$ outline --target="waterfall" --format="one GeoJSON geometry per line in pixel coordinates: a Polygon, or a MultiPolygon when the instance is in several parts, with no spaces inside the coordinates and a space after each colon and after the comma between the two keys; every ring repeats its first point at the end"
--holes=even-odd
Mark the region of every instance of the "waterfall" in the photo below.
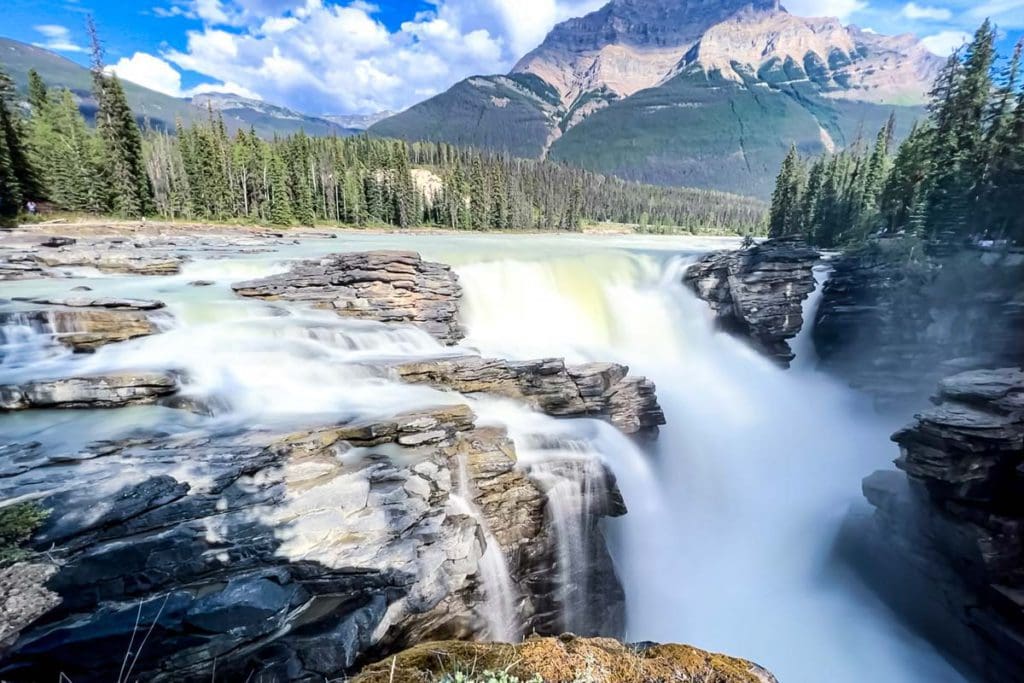
{"type": "MultiPolygon", "coordinates": [[[[589,360],[617,360],[654,380],[668,421],[657,444],[647,453],[605,424],[590,438],[618,481],[630,513],[609,523],[614,558],[626,590],[628,639],[635,641],[683,642],[756,660],[784,680],[853,683],[861,681],[961,681],[931,647],[902,628],[883,605],[833,561],[832,548],[848,506],[860,501],[859,479],[890,461],[894,454],[888,437],[899,421],[876,415],[867,400],[808,366],[784,372],[741,341],[715,330],[710,310],[680,284],[687,258],[615,254],[606,256],[601,269],[589,269],[583,258],[574,267],[556,258],[492,262],[458,269],[470,303],[466,322],[470,340],[485,353],[525,357],[566,355],[589,360]],[[552,316],[546,304],[553,301],[556,308],[573,312],[552,316]]],[[[802,339],[797,353],[808,353],[802,339]]]]}
{"type": "Polygon", "coordinates": [[[487,520],[473,501],[475,496],[464,457],[460,454],[457,458],[457,475],[455,490],[451,493],[450,498],[457,513],[467,515],[476,521],[484,540],[484,551],[478,562],[477,574],[485,599],[477,608],[477,612],[484,622],[488,638],[495,642],[518,643],[522,636],[522,628],[518,610],[518,594],[512,580],[506,559],[499,542],[490,530],[487,520]]]}

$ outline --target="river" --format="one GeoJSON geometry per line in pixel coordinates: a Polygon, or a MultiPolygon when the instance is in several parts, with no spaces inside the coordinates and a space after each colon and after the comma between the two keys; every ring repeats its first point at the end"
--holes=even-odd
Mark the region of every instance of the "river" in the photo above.
{"type": "MultiPolygon", "coordinates": [[[[557,421],[502,401],[473,400],[481,421],[506,425],[525,463],[534,458],[527,435],[548,431],[576,444],[581,461],[601,460],[612,468],[630,513],[607,523],[613,557],[626,591],[628,639],[686,643],[758,661],[786,683],[941,682],[963,680],[928,645],[913,635],[832,555],[838,528],[849,507],[860,503],[860,478],[891,462],[897,451],[887,436],[910,416],[878,416],[863,397],[816,371],[809,335],[797,338],[794,369],[783,371],[740,342],[714,330],[709,309],[681,287],[681,271],[700,253],[737,244],[731,240],[697,238],[467,235],[394,236],[353,233],[209,260],[195,254],[180,275],[161,277],[106,276],[81,270],[74,278],[3,283],[2,297],[66,296],[73,287],[90,286],[92,295],[160,299],[170,315],[162,334],[105,347],[90,355],[73,355],[29,329],[6,329],[0,384],[113,370],[174,369],[188,377],[186,392],[217,407],[215,418],[159,407],[73,412],[37,411],[0,416],[3,442],[37,440],[52,448],[74,448],[90,441],[144,431],[308,423],[313,420],[373,416],[464,399],[456,395],[398,383],[367,367],[373,360],[435,356],[451,352],[419,330],[341,319],[329,313],[281,307],[235,296],[230,283],[285,271],[290,260],[342,250],[404,248],[455,266],[465,291],[463,316],[468,335],[462,346],[488,356],[619,361],[654,380],[668,421],[656,443],[643,449],[603,422],[557,421]]],[[[573,518],[581,506],[569,491],[556,502],[565,569],[586,540],[573,518]]],[[[564,586],[571,599],[600,599],[578,586],[564,586]]],[[[507,610],[508,600],[493,599],[483,609],[507,610]]],[[[490,583],[507,592],[499,576],[490,583]]],[[[487,570],[500,575],[500,561],[487,570]]]]}

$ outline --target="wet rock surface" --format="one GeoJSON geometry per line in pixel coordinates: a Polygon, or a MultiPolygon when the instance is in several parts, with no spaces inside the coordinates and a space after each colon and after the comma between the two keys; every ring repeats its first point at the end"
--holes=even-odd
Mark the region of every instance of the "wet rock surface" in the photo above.
{"type": "Polygon", "coordinates": [[[393,367],[399,378],[406,382],[426,384],[467,394],[482,393],[522,400],[541,411],[557,417],[596,417],[606,419],[627,434],[656,434],[659,426],[665,424],[664,414],[657,400],[655,385],[646,378],[629,376],[627,366],[611,363],[597,363],[569,366],[561,359],[548,359],[529,361],[513,361],[466,356],[404,363],[393,367]]]}
{"type": "Polygon", "coordinates": [[[919,250],[884,244],[839,257],[832,262],[832,274],[825,285],[813,330],[813,339],[822,367],[875,397],[883,407],[915,409],[922,406],[940,378],[965,370],[1024,364],[1024,254],[961,250],[945,256],[922,256],[919,250]]]}
{"type": "Polygon", "coordinates": [[[575,681],[591,681],[595,683],[649,683],[653,681],[684,681],[726,683],[778,683],[766,669],[748,661],[707,652],[685,645],[660,645],[656,644],[626,645],[607,638],[583,638],[568,635],[557,638],[531,638],[520,644],[443,642],[425,643],[366,668],[351,683],[420,683],[426,680],[436,680],[450,671],[497,672],[505,671],[525,682],[538,675],[545,683],[571,683],[575,681]]]}
{"type": "Polygon", "coordinates": [[[794,356],[789,344],[803,326],[803,302],[816,288],[813,269],[820,255],[801,242],[789,239],[776,239],[746,249],[712,253],[701,258],[684,273],[684,284],[710,305],[719,323],[723,328],[748,340],[781,365],[788,367],[794,356]]]}
{"type": "Polygon", "coordinates": [[[960,658],[967,667],[991,682],[1024,679],[1024,387],[1024,371],[1016,368],[962,372],[941,382],[934,406],[918,415],[912,424],[893,435],[901,450],[895,465],[904,472],[880,471],[864,480],[864,494],[876,511],[869,519],[854,520],[850,534],[859,552],[861,567],[882,595],[943,649],[960,658]]]}
{"type": "Polygon", "coordinates": [[[288,273],[232,285],[238,295],[268,300],[300,302],[331,310],[339,315],[393,323],[407,323],[419,327],[444,343],[454,344],[463,338],[464,333],[458,321],[458,307],[461,291],[457,277],[447,265],[425,261],[415,252],[391,251],[338,254],[297,264],[288,273]]]}
{"type": "MultiPolygon", "coordinates": [[[[50,513],[31,541],[31,548],[48,551],[60,568],[44,585],[59,598],[42,617],[17,627],[21,634],[0,658],[0,673],[6,681],[27,681],[66,675],[77,682],[116,679],[133,633],[150,633],[145,646],[136,645],[131,678],[151,681],[209,680],[214,669],[224,679],[298,680],[338,677],[352,670],[361,659],[428,639],[483,635],[475,607],[484,597],[477,565],[486,545],[481,525],[487,523],[505,555],[516,586],[555,575],[545,496],[528,475],[515,467],[515,449],[502,429],[476,427],[473,413],[466,406],[449,406],[379,419],[285,433],[254,429],[219,434],[201,433],[142,437],[93,444],[74,454],[56,454],[33,444],[8,445],[0,475],[0,499],[30,498],[50,513]],[[456,502],[463,470],[479,519],[456,502]]],[[[545,628],[550,593],[524,591],[515,598],[526,629],[545,628]]],[[[611,513],[613,500],[598,506],[611,513]]]]}
{"type": "Polygon", "coordinates": [[[0,313],[0,324],[4,329],[0,334],[0,341],[13,344],[12,331],[21,328],[48,336],[53,342],[62,344],[78,352],[91,352],[102,346],[159,333],[161,320],[168,318],[165,314],[157,315],[145,312],[150,309],[122,307],[86,308],[76,307],[56,307],[52,308],[23,311],[12,311],[0,313]]]}
{"type": "Polygon", "coordinates": [[[109,374],[36,381],[15,385],[0,385],[0,411],[12,411],[32,409],[63,409],[112,408],[151,403],[178,391],[178,380],[172,373],[160,372],[121,372],[109,374]]]}

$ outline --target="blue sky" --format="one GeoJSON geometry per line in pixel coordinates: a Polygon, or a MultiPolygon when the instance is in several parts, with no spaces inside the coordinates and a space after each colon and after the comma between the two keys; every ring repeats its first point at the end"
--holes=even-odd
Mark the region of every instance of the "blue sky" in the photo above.
{"type": "MultiPolygon", "coordinates": [[[[106,47],[108,62],[123,77],[172,95],[186,96],[205,91],[230,91],[314,113],[360,113],[403,108],[443,90],[469,74],[506,72],[520,56],[538,44],[556,22],[599,8],[606,0],[243,0],[145,0],[138,2],[103,0],[4,0],[4,20],[0,35],[46,47],[86,64],[85,14],[93,13],[106,47]]],[[[831,16],[886,34],[911,32],[919,35],[934,52],[947,54],[988,15],[1000,25],[1002,50],[1007,53],[1024,29],[1024,0],[782,0],[791,13],[806,16],[831,16]]]]}

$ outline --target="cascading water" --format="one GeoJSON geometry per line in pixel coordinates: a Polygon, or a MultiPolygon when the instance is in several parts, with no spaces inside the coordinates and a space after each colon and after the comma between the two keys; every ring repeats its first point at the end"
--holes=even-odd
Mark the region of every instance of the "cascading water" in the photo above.
{"type": "Polygon", "coordinates": [[[484,537],[485,549],[478,562],[479,579],[485,599],[476,610],[485,623],[488,639],[497,642],[518,642],[522,636],[522,628],[517,610],[518,596],[504,555],[497,539],[490,530],[487,520],[473,502],[474,494],[464,457],[460,455],[458,459],[456,487],[451,496],[451,501],[457,513],[469,516],[475,520],[484,537]]]}
{"type": "MultiPolygon", "coordinates": [[[[627,591],[628,639],[684,642],[757,660],[785,681],[876,682],[940,682],[961,680],[931,649],[899,628],[893,616],[829,559],[837,528],[850,503],[859,499],[859,481],[894,455],[887,436],[897,425],[877,416],[863,400],[805,364],[807,338],[797,340],[797,363],[783,372],[739,341],[714,331],[709,310],[679,284],[689,243],[671,240],[483,237],[435,238],[352,236],[344,248],[411,248],[432,259],[456,264],[465,292],[466,348],[504,357],[620,361],[654,380],[668,421],[657,444],[643,450],[608,424],[592,420],[558,421],[525,410],[501,411],[473,402],[482,420],[506,424],[526,469],[551,492],[549,512],[559,546],[558,573],[570,625],[600,596],[574,583],[582,575],[574,561],[588,540],[579,512],[598,493],[605,463],[613,472],[630,513],[607,524],[618,570],[627,591]],[[569,458],[576,470],[561,469],[569,458]]],[[[282,258],[326,254],[340,243],[326,240],[266,254],[189,264],[180,276],[164,278],[113,277],[5,283],[6,296],[65,295],[75,285],[88,285],[99,295],[166,300],[175,323],[161,334],[105,347],[92,355],[73,355],[56,346],[39,346],[38,332],[13,322],[5,327],[0,383],[119,370],[172,369],[185,372],[187,394],[222,406],[211,419],[154,406],[101,412],[9,415],[0,418],[0,432],[6,441],[36,440],[65,447],[142,429],[169,431],[197,426],[251,427],[280,421],[313,424],[360,416],[382,416],[466,398],[426,388],[399,384],[372,367],[377,360],[434,356],[452,352],[416,330],[340,319],[326,312],[288,310],[234,297],[228,283],[283,270],[282,258]],[[189,287],[197,279],[215,280],[211,287],[189,287]]],[[[491,637],[515,638],[515,594],[496,540],[487,537],[480,568],[491,637]]],[[[452,503],[480,520],[465,480],[452,503]]]]}
{"type": "Polygon", "coordinates": [[[930,647],[904,630],[890,613],[830,558],[838,527],[850,504],[859,500],[859,480],[893,457],[888,436],[897,425],[877,416],[862,398],[799,362],[791,372],[779,369],[740,341],[715,331],[709,309],[680,285],[686,258],[659,259],[623,254],[605,257],[604,268],[592,271],[585,261],[536,260],[463,267],[458,270],[468,293],[468,339],[485,353],[525,357],[560,355],[621,361],[655,380],[668,422],[651,458],[613,428],[597,422],[579,427],[615,473],[630,513],[610,524],[614,556],[627,592],[628,636],[630,640],[681,641],[757,660],[786,681],[962,681],[930,647]],[[568,308],[574,292],[583,292],[574,315],[551,315],[545,303],[554,300],[559,309],[568,308]]]}

